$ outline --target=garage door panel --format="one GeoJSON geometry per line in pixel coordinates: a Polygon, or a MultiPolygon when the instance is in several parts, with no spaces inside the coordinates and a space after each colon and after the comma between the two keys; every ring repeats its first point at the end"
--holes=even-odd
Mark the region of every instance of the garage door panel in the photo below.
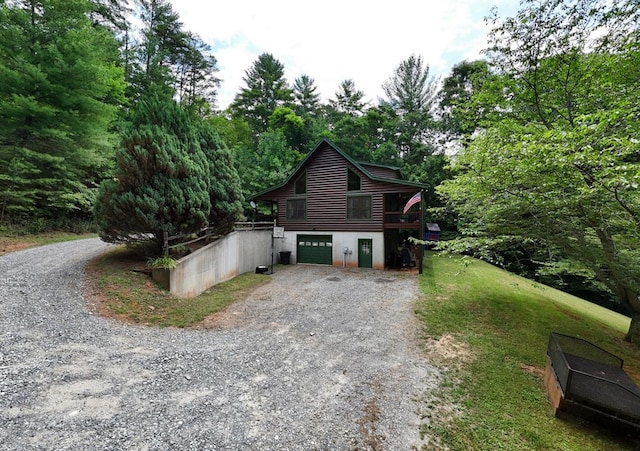
{"type": "Polygon", "coordinates": [[[299,263],[332,264],[332,235],[297,235],[297,260],[299,263]]]}

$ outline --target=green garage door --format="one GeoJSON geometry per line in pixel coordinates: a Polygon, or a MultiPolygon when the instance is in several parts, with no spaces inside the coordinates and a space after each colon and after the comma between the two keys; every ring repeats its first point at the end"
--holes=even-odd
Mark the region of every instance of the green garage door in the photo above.
{"type": "Polygon", "coordinates": [[[332,235],[297,235],[297,262],[299,263],[332,264],[332,235]]]}

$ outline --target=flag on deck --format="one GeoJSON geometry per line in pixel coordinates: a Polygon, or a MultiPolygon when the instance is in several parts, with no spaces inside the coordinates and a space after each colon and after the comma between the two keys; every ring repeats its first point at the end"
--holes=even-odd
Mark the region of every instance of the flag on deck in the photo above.
{"type": "Polygon", "coordinates": [[[406,214],[409,209],[415,204],[421,202],[421,191],[419,191],[419,192],[413,195],[406,204],[404,208],[403,213],[406,214]]]}

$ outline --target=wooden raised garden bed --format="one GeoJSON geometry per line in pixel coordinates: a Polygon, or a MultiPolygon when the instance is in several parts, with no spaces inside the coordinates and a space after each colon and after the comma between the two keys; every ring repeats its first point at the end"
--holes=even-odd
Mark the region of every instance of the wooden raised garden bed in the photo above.
{"type": "Polygon", "coordinates": [[[623,369],[623,360],[583,339],[551,332],[547,350],[547,363],[545,373],[545,385],[556,416],[561,412],[566,412],[592,420],[632,428],[640,432],[640,390],[623,369]]]}

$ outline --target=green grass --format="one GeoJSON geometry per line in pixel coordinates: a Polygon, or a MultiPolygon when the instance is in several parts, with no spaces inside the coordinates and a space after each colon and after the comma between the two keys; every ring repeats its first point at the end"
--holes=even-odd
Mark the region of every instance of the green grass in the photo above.
{"type": "Polygon", "coordinates": [[[110,251],[94,259],[87,267],[95,286],[94,291],[98,309],[101,314],[130,322],[163,327],[191,327],[200,325],[207,316],[222,310],[235,301],[245,298],[250,291],[270,280],[267,276],[248,273],[241,275],[229,281],[216,285],[197,297],[185,299],[174,297],[156,285],[146,271],[147,258],[140,249],[133,249],[122,246],[110,251]]]}
{"type": "Polygon", "coordinates": [[[639,348],[622,340],[629,325],[628,318],[572,296],[511,274],[475,259],[430,254],[425,258],[424,273],[420,278],[420,284],[425,296],[416,310],[424,325],[425,337],[437,338],[451,334],[469,347],[472,358],[446,366],[443,394],[454,400],[463,412],[449,422],[436,420],[427,432],[434,433],[453,450],[614,450],[639,449],[640,442],[571,417],[556,419],[547,400],[542,374],[545,364],[546,347],[550,331],[582,337],[625,359],[625,369],[636,381],[640,379],[639,348]]]}

